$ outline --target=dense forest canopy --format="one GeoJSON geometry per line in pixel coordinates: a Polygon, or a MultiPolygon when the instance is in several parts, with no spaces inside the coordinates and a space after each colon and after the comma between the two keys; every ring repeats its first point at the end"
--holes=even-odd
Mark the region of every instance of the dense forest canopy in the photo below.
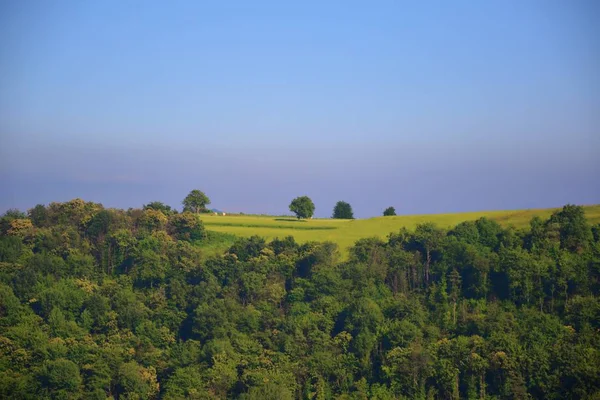
{"type": "Polygon", "coordinates": [[[387,239],[361,239],[351,248],[349,260],[341,261],[335,243],[296,243],[292,236],[267,242],[258,236],[239,240],[223,255],[206,256],[202,250],[207,233],[195,212],[179,213],[156,201],[141,209],[119,210],[76,199],[68,202],[37,206],[25,214],[11,209],[0,220],[0,398],[23,399],[53,398],[68,399],[184,399],[233,398],[256,399],[361,399],[432,398],[506,399],[519,398],[560,399],[598,398],[600,391],[600,226],[587,223],[582,207],[568,205],[545,221],[535,217],[526,231],[503,227],[485,218],[459,224],[448,231],[429,223],[391,233],[387,239]]]}

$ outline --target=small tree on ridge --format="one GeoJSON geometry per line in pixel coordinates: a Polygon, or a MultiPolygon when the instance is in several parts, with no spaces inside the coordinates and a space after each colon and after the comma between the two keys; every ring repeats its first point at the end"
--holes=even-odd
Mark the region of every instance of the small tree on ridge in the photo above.
{"type": "Polygon", "coordinates": [[[350,204],[346,202],[342,201],[338,201],[335,206],[333,210],[332,218],[337,219],[354,219],[352,208],[350,204]]]}
{"type": "Polygon", "coordinates": [[[199,190],[195,189],[190,192],[182,202],[184,208],[183,212],[187,211],[195,213],[199,213],[206,210],[206,205],[210,204],[210,199],[206,195],[206,194],[199,190]]]}
{"type": "Polygon", "coordinates": [[[290,211],[296,214],[298,219],[305,218],[309,218],[313,216],[315,208],[315,206],[311,199],[307,196],[301,196],[292,200],[289,206],[290,211]]]}
{"type": "Polygon", "coordinates": [[[385,209],[383,213],[383,216],[395,216],[396,214],[395,208],[393,207],[389,207],[385,209]]]}

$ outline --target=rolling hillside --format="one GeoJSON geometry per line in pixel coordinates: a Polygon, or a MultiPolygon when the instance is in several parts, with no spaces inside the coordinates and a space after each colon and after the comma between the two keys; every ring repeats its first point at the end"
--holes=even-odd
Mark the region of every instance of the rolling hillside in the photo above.
{"type": "MultiPolygon", "coordinates": [[[[208,231],[217,232],[246,237],[257,235],[270,239],[292,235],[298,242],[303,243],[309,241],[331,241],[338,244],[343,255],[347,253],[347,248],[357,240],[362,238],[375,236],[384,238],[390,233],[398,230],[403,227],[413,229],[418,223],[431,222],[443,227],[451,227],[461,222],[486,217],[496,221],[505,226],[512,225],[518,228],[527,227],[532,217],[537,216],[547,219],[557,208],[550,209],[539,209],[500,211],[493,211],[441,214],[411,215],[350,220],[317,219],[309,220],[298,220],[292,217],[277,217],[236,215],[218,216],[207,214],[201,217],[208,231]]],[[[587,218],[593,223],[600,223],[600,205],[585,206],[587,218]]],[[[224,240],[220,240],[213,244],[212,248],[216,251],[221,250],[233,241],[235,237],[227,235],[224,240]]]]}

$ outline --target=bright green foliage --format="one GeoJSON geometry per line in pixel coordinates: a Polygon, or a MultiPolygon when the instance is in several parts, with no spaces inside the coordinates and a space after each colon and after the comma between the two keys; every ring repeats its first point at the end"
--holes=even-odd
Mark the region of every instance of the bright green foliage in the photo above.
{"type": "Polygon", "coordinates": [[[395,208],[393,206],[389,206],[391,207],[386,208],[383,213],[383,216],[395,216],[396,214],[395,208]]]}
{"type": "Polygon", "coordinates": [[[194,366],[176,369],[167,381],[165,385],[164,396],[165,399],[174,400],[186,399],[195,400],[207,400],[211,398],[210,393],[206,388],[207,384],[199,368],[194,366]]]}
{"type": "Polygon", "coordinates": [[[150,208],[143,211],[137,221],[138,228],[148,231],[148,232],[164,230],[168,220],[167,219],[166,215],[159,211],[150,208]]]}
{"type": "Polygon", "coordinates": [[[314,215],[315,206],[311,199],[307,196],[301,196],[292,200],[289,206],[290,211],[297,215],[297,219],[305,218],[303,219],[310,218],[314,215]]]}
{"type": "Polygon", "coordinates": [[[2,218],[6,228],[0,235],[0,398],[15,399],[299,399],[415,399],[569,399],[594,398],[600,390],[600,238],[579,207],[567,206],[547,218],[532,219],[529,229],[504,228],[491,219],[479,218],[446,229],[431,223],[418,223],[413,230],[402,228],[386,237],[358,238],[342,263],[339,246],[332,242],[298,242],[290,235],[270,242],[259,236],[237,239],[225,253],[204,254],[206,236],[198,215],[189,212],[165,214],[161,207],[124,211],[76,200],[31,210],[28,217],[13,210],[2,218]]]}
{"type": "Polygon", "coordinates": [[[335,206],[333,211],[332,218],[337,219],[354,219],[352,208],[350,204],[346,202],[342,201],[338,201],[335,206]]]}

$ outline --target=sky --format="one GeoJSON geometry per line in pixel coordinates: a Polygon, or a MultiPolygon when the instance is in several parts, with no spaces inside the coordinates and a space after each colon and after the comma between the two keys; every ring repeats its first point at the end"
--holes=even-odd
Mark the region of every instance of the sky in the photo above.
{"type": "Polygon", "coordinates": [[[329,217],[337,200],[350,202],[358,218],[380,215],[385,207],[394,206],[399,214],[413,214],[548,207],[600,203],[600,3],[594,0],[384,1],[223,2],[207,1],[1,1],[0,5],[0,211],[78,198],[120,208],[139,207],[151,201],[161,201],[181,209],[181,201],[192,188],[206,192],[215,208],[231,212],[285,214],[293,197],[307,195],[315,201],[317,217],[329,217]]]}

